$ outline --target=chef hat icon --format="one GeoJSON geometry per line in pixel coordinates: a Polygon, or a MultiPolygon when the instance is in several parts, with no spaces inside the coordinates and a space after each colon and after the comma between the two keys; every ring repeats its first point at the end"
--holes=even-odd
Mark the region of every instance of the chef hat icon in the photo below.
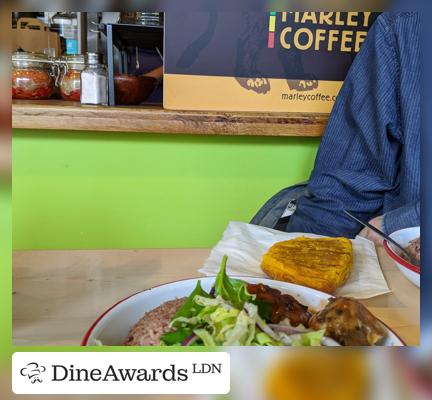
{"type": "Polygon", "coordinates": [[[22,368],[20,372],[21,376],[27,376],[28,378],[31,382],[33,384],[37,382],[42,382],[42,380],[40,377],[41,373],[45,372],[46,370],[45,366],[40,366],[39,364],[35,362],[31,362],[26,365],[26,367],[22,368]]]}

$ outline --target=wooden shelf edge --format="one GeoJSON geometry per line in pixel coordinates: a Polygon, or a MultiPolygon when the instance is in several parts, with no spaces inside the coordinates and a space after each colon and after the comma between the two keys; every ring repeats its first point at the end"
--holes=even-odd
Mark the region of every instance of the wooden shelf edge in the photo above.
{"type": "Polygon", "coordinates": [[[29,129],[62,130],[106,131],[148,133],[181,134],[214,135],[265,136],[321,137],[327,122],[328,114],[285,113],[220,112],[204,111],[185,111],[165,110],[161,106],[131,107],[117,107],[83,106],[78,103],[73,103],[53,100],[43,101],[20,101],[14,100],[12,104],[12,128],[29,129]]]}

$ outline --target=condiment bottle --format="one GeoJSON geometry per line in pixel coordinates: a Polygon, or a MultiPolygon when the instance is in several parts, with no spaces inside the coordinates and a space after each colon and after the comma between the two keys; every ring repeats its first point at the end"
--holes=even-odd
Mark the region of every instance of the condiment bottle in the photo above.
{"type": "Polygon", "coordinates": [[[12,97],[15,99],[29,99],[33,100],[42,99],[49,99],[54,91],[54,74],[52,66],[52,61],[46,55],[24,52],[15,52],[12,56],[12,97]]]}
{"type": "Polygon", "coordinates": [[[80,101],[81,75],[81,71],[85,69],[85,59],[83,55],[71,55],[63,57],[60,61],[62,72],[60,82],[60,92],[61,96],[64,100],[75,101],[80,101]]]}
{"type": "Polygon", "coordinates": [[[99,62],[99,54],[95,53],[86,53],[86,67],[81,73],[81,90],[80,99],[82,104],[104,105],[108,105],[108,82],[107,71],[104,65],[99,62]]]}

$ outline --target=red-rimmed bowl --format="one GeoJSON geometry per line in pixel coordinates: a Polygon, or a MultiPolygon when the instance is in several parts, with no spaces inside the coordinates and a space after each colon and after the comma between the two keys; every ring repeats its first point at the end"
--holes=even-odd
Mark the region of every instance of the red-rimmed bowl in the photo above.
{"type": "MultiPolygon", "coordinates": [[[[86,333],[82,342],[82,346],[95,346],[101,344],[107,346],[122,346],[132,326],[147,312],[169,300],[189,296],[199,279],[204,290],[209,291],[214,284],[215,276],[182,280],[169,283],[139,292],[120,301],[99,316],[86,333]]],[[[292,295],[299,301],[315,310],[320,310],[326,305],[331,295],[309,288],[289,283],[254,277],[233,277],[254,284],[261,283],[279,290],[283,293],[292,295]]],[[[381,346],[404,346],[405,344],[388,326],[381,322],[387,334],[381,346]]],[[[327,339],[322,343],[327,346],[334,346],[333,341],[327,339]]]]}
{"type": "MultiPolygon", "coordinates": [[[[400,256],[400,250],[396,248],[393,244],[388,242],[384,239],[384,247],[388,254],[395,262],[398,268],[407,279],[420,288],[420,267],[412,264],[407,261],[400,256]]],[[[396,231],[389,235],[393,239],[403,247],[407,247],[410,241],[420,237],[420,226],[416,227],[408,228],[396,231]]]]}

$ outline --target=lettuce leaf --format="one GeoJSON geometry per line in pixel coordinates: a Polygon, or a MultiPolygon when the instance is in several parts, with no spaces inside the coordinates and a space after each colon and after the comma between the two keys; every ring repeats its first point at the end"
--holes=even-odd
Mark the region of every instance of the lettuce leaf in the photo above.
{"type": "Polygon", "coordinates": [[[216,346],[216,343],[215,343],[211,334],[204,329],[197,329],[199,330],[195,330],[194,332],[202,341],[205,347],[206,346],[216,346]]]}
{"type": "Polygon", "coordinates": [[[308,332],[300,335],[300,337],[292,341],[292,346],[321,346],[321,341],[324,335],[325,331],[324,328],[323,330],[315,331],[308,332]]]}
{"type": "Polygon", "coordinates": [[[243,281],[236,279],[229,278],[226,272],[227,257],[228,256],[224,255],[222,261],[220,270],[216,278],[215,285],[215,293],[222,298],[230,303],[236,308],[240,310],[243,308],[245,302],[249,302],[255,299],[255,296],[248,293],[247,288],[247,283],[243,281]]]}
{"type": "Polygon", "coordinates": [[[272,314],[273,308],[272,304],[270,302],[263,300],[255,300],[251,301],[258,307],[258,312],[261,318],[265,320],[267,322],[271,321],[272,314]]]}
{"type": "Polygon", "coordinates": [[[198,281],[195,288],[182,306],[181,306],[172,319],[172,322],[176,320],[177,318],[181,318],[178,323],[172,326],[178,329],[166,333],[161,336],[161,344],[168,345],[176,345],[180,344],[184,340],[192,333],[193,329],[188,326],[182,326],[184,319],[188,319],[193,317],[197,315],[205,307],[198,304],[194,301],[195,296],[198,296],[206,298],[210,298],[210,295],[202,289],[200,280],[198,281]]]}
{"type": "Polygon", "coordinates": [[[176,331],[168,332],[166,333],[161,336],[161,344],[170,346],[171,345],[179,345],[185,340],[192,334],[192,330],[189,326],[184,328],[180,328],[175,330],[176,331]]]}
{"type": "Polygon", "coordinates": [[[176,313],[173,318],[173,320],[177,318],[182,317],[189,318],[198,314],[204,307],[198,304],[194,301],[195,296],[199,296],[208,298],[212,297],[202,289],[200,280],[198,281],[196,287],[190,295],[185,302],[176,313]]]}
{"type": "Polygon", "coordinates": [[[259,346],[278,346],[282,344],[278,342],[277,342],[268,336],[266,333],[262,332],[258,332],[255,337],[255,344],[259,346]]]}

